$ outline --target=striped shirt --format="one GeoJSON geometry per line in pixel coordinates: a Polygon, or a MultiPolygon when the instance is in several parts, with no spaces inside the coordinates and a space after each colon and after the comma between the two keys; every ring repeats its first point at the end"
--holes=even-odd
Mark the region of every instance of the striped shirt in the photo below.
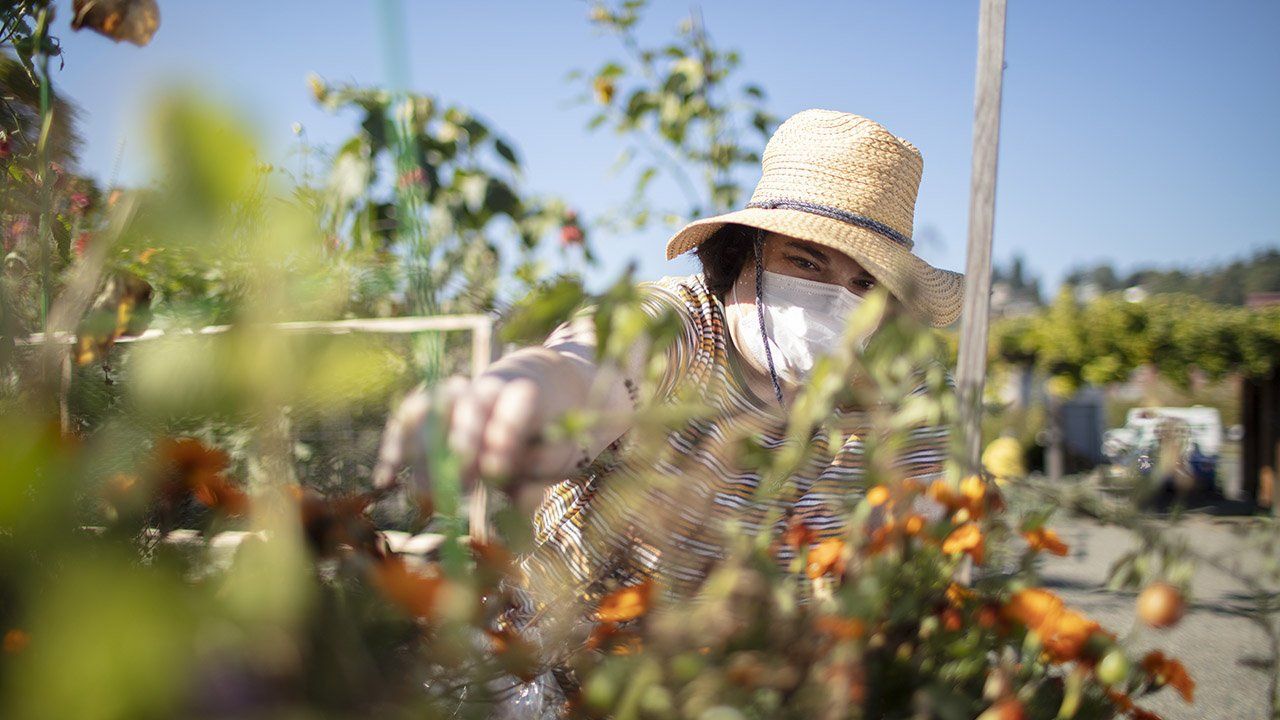
{"type": "MultiPolygon", "coordinates": [[[[724,552],[733,527],[749,535],[783,532],[794,515],[819,539],[840,536],[845,531],[844,518],[864,493],[863,438],[869,430],[868,412],[835,410],[830,422],[812,432],[797,472],[775,492],[760,494],[761,477],[750,460],[750,448],[775,453],[787,446],[786,420],[753,393],[743,381],[738,354],[727,332],[723,304],[707,289],[701,274],[646,283],[645,311],[654,316],[673,310],[684,328],[667,351],[667,368],[655,402],[675,402],[676,389],[689,388],[710,411],[675,429],[661,431],[657,442],[639,442],[636,428],[578,474],[548,488],[534,516],[535,548],[521,561],[526,585],[520,592],[526,617],[544,612],[547,605],[574,605],[588,611],[603,593],[652,578],[667,596],[684,597],[695,591],[724,552]]],[[[941,474],[948,439],[945,427],[923,427],[915,431],[898,459],[900,476],[927,481],[941,474]]],[[[792,549],[785,543],[777,543],[779,561],[790,565],[792,549]]]]}

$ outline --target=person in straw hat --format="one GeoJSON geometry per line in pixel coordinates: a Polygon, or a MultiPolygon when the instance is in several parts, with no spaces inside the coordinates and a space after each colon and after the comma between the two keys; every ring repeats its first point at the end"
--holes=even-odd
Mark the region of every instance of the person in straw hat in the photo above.
{"type": "MultiPolygon", "coordinates": [[[[537,487],[542,499],[533,514],[536,547],[521,563],[526,585],[507,619],[523,629],[552,610],[573,606],[557,599],[597,597],[618,587],[648,582],[675,596],[693,592],[722,553],[726,520],[750,532],[782,532],[786,522],[802,521],[817,540],[841,534],[843,517],[826,509],[862,487],[860,434],[868,419],[860,408],[838,408],[832,424],[843,442],[829,442],[823,429],[813,435],[814,458],[794,476],[787,519],[765,529],[765,504],[753,496],[760,477],[742,462],[733,439],[749,435],[765,448],[782,445],[788,408],[821,354],[838,346],[849,319],[877,287],[886,291],[895,307],[932,326],[950,325],[960,315],[962,275],[932,267],[912,252],[914,209],[923,161],[915,146],[870,119],[849,113],[812,108],[783,121],[766,145],[759,183],[745,208],[688,224],[667,241],[667,258],[694,251],[702,272],[646,283],[645,311],[675,313],[683,328],[666,352],[666,373],[649,398],[636,396],[645,357],[614,367],[596,363],[594,325],[585,318],[565,323],[541,345],[510,353],[475,380],[452,379],[437,393],[413,392],[388,422],[374,481],[386,486],[407,466],[421,482],[426,452],[421,426],[434,403],[449,422],[448,444],[465,459],[467,479],[488,476],[527,480],[506,488],[537,487]],[[628,409],[665,400],[690,386],[715,409],[714,416],[669,432],[666,455],[634,458],[625,453],[628,409]],[[586,445],[545,442],[538,431],[573,408],[603,410],[586,445]],[[655,483],[654,477],[678,478],[678,483],[655,483]]],[[[940,472],[945,453],[945,428],[917,431],[902,456],[904,475],[926,481],[940,472]]]]}

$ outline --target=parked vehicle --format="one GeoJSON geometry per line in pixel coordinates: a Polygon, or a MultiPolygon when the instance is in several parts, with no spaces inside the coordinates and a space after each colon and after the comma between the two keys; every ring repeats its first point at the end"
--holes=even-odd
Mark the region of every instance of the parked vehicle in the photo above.
{"type": "Polygon", "coordinates": [[[1216,408],[1195,406],[1191,407],[1151,407],[1130,409],[1125,425],[1105,432],[1103,442],[1103,454],[1116,466],[1148,477],[1153,471],[1160,473],[1157,481],[1181,492],[1212,492],[1223,438],[1223,431],[1220,414],[1216,408]]]}

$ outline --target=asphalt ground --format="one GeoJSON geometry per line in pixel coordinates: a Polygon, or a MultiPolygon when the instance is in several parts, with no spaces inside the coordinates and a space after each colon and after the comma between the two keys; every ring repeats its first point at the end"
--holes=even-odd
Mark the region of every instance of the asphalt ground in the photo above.
{"type": "MultiPolygon", "coordinates": [[[[1050,523],[1072,550],[1067,557],[1049,557],[1041,567],[1045,585],[1059,593],[1067,602],[1130,642],[1138,657],[1153,648],[1181,660],[1196,683],[1194,704],[1187,704],[1169,687],[1139,703],[1169,720],[1271,720],[1269,696],[1273,679],[1280,670],[1275,664],[1276,649],[1257,617],[1257,591],[1233,575],[1236,571],[1254,574],[1264,564],[1263,550],[1251,547],[1236,531],[1249,523],[1245,517],[1186,516],[1173,528],[1199,555],[1212,559],[1198,564],[1193,578],[1186,616],[1175,627],[1155,631],[1137,620],[1135,608],[1136,593],[1109,591],[1104,586],[1111,563],[1138,544],[1130,531],[1099,525],[1091,520],[1056,516],[1050,523]]],[[[1263,587],[1263,594],[1275,598],[1280,587],[1263,587]]]]}

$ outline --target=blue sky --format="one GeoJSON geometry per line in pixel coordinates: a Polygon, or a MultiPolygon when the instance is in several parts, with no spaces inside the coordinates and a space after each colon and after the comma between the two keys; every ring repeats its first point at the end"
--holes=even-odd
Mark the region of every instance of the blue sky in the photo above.
{"type": "MultiPolygon", "coordinates": [[[[1143,265],[1198,267],[1227,261],[1280,242],[1280,1],[1124,2],[1010,0],[995,243],[998,262],[1019,253],[1052,287],[1076,264],[1110,261],[1125,269],[1143,265]]],[[[850,111],[874,118],[921,147],[926,163],[915,222],[919,253],[936,265],[963,270],[967,214],[977,0],[917,2],[706,0],[699,5],[715,42],[743,53],[738,79],[765,87],[770,111],[781,118],[811,106],[850,111]]],[[[228,103],[252,124],[271,158],[284,158],[296,142],[289,127],[300,121],[314,143],[334,143],[354,131],[354,115],[330,116],[314,106],[305,81],[311,71],[331,80],[380,84],[388,80],[377,3],[285,0],[200,2],[161,0],[162,25],[150,47],[138,48],[67,28],[71,2],[58,3],[65,64],[54,81],[82,110],[82,169],[99,178],[141,183],[147,176],[144,108],[163,85],[181,79],[228,103]]],[[[404,0],[412,88],[471,108],[516,142],[525,163],[527,189],[565,197],[588,218],[625,200],[633,178],[609,174],[621,144],[609,131],[585,131],[591,108],[570,102],[580,89],[564,79],[571,68],[593,68],[623,54],[614,39],[599,35],[586,20],[587,4],[577,0],[404,0]]],[[[662,250],[669,231],[658,227],[634,236],[593,235],[608,277],[634,259],[644,278],[694,271],[691,261],[666,262],[662,250]]],[[[671,34],[691,3],[654,0],[640,31],[655,42],[671,34]]],[[[676,198],[674,187],[655,183],[655,193],[676,198]]],[[[759,176],[757,170],[742,175],[748,190],[759,176]]]]}

